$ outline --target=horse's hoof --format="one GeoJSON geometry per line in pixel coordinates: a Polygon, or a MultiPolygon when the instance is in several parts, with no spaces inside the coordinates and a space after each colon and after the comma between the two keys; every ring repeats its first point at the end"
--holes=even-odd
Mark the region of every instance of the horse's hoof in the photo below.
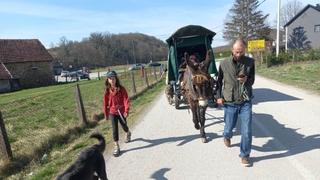
{"type": "Polygon", "coordinates": [[[201,129],[200,128],[199,124],[194,124],[195,129],[197,130],[201,129]]]}
{"type": "Polygon", "coordinates": [[[206,138],[201,138],[203,143],[207,143],[208,142],[206,138]]]}

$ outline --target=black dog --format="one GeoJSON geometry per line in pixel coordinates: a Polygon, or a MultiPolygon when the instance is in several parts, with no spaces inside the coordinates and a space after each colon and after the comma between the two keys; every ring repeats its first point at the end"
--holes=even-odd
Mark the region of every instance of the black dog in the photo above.
{"type": "Polygon", "coordinates": [[[105,169],[105,161],[103,155],[104,149],[105,151],[105,146],[106,146],[104,137],[100,134],[99,133],[95,133],[90,136],[91,138],[95,138],[99,140],[99,144],[95,144],[81,152],[78,158],[72,165],[56,178],[58,180],[91,180],[100,178],[102,180],[107,180],[107,175],[105,169]],[[96,172],[97,176],[95,174],[96,172]]]}

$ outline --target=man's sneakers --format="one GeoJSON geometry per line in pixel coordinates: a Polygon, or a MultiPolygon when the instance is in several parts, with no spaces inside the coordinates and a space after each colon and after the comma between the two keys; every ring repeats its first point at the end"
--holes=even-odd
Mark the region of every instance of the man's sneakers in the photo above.
{"type": "MultiPolygon", "coordinates": [[[[241,157],[241,164],[246,167],[252,166],[251,165],[250,158],[248,157],[241,157]]],[[[231,140],[227,138],[224,138],[223,140],[226,147],[231,147],[231,140]]]]}
{"type": "Polygon", "coordinates": [[[226,138],[224,138],[224,143],[226,147],[231,147],[231,140],[226,138]]]}
{"type": "Polygon", "coordinates": [[[129,143],[131,140],[131,132],[129,130],[126,134],[126,136],[125,143],[129,143]]]}
{"type": "Polygon", "coordinates": [[[241,162],[243,166],[248,167],[251,165],[249,157],[241,157],[241,162]]]}

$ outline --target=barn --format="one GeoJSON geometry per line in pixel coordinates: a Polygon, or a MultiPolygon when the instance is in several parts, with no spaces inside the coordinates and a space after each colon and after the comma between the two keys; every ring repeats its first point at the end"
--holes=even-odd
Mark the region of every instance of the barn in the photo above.
{"type": "Polygon", "coordinates": [[[7,92],[12,90],[11,85],[11,78],[12,78],[10,74],[7,70],[4,64],[2,63],[0,63],[0,93],[3,92],[7,92]]]}
{"type": "MultiPolygon", "coordinates": [[[[0,39],[0,63],[2,64],[0,68],[1,71],[0,74],[3,81],[2,84],[5,84],[11,81],[15,87],[17,84],[22,88],[26,88],[44,86],[50,85],[54,83],[53,64],[53,58],[39,40],[35,39],[0,39]]],[[[5,85],[1,85],[4,90],[5,85]]]]}

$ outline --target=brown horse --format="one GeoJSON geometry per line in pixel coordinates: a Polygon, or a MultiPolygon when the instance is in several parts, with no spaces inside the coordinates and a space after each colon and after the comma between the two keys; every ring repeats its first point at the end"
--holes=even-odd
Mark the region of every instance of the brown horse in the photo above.
{"type": "Polygon", "coordinates": [[[207,108],[208,104],[208,99],[212,97],[211,77],[208,73],[208,67],[212,58],[212,50],[207,51],[205,60],[201,62],[196,62],[191,59],[187,53],[184,54],[184,60],[186,61],[187,67],[183,75],[182,88],[182,92],[183,96],[187,99],[189,106],[192,112],[192,119],[195,127],[198,131],[200,128],[201,139],[202,137],[202,142],[206,143],[207,140],[204,128],[205,128],[205,112],[207,108]]]}

